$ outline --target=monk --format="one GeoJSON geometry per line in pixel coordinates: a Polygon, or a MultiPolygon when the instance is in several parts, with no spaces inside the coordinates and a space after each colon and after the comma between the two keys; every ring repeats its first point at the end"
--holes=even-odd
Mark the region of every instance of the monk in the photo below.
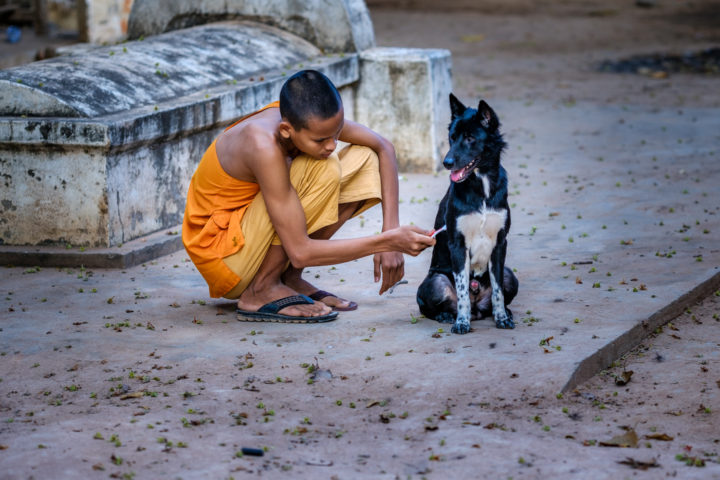
{"type": "Polygon", "coordinates": [[[414,226],[400,226],[398,210],[398,178],[395,152],[391,143],[367,127],[345,119],[341,97],[332,82],[320,72],[305,69],[291,76],[282,87],[279,100],[231,125],[207,149],[190,183],[182,231],[183,242],[190,257],[208,284],[211,297],[236,299],[238,320],[304,323],[334,320],[340,311],[355,309],[358,305],[317,288],[302,277],[304,267],[338,264],[373,254],[375,283],[383,279],[378,293],[383,293],[404,277],[404,254],[417,255],[435,242],[426,231],[414,226]],[[378,203],[382,203],[383,233],[352,239],[331,240],[332,236],[346,221],[378,203]],[[347,143],[345,148],[335,151],[339,141],[347,143]]]}

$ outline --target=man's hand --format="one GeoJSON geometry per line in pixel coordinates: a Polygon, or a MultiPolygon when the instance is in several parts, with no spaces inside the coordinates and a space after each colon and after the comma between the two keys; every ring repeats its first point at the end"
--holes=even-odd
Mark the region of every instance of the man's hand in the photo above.
{"type": "Polygon", "coordinates": [[[382,277],[382,282],[379,293],[381,295],[390,288],[402,279],[404,275],[404,259],[402,253],[398,252],[386,252],[374,254],[374,279],[377,284],[382,277]]]}

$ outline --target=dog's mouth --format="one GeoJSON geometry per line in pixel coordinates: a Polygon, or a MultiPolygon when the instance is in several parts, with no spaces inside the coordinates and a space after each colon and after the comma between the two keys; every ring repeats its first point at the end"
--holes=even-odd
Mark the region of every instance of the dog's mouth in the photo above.
{"type": "Polygon", "coordinates": [[[469,175],[476,166],[480,158],[478,157],[464,167],[458,170],[451,170],[450,177],[451,181],[456,183],[460,183],[464,181],[469,175]]]}

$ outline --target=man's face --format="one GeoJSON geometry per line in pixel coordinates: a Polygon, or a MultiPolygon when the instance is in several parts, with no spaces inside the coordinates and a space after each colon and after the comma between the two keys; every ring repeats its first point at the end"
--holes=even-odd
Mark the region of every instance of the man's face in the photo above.
{"type": "Polygon", "coordinates": [[[336,148],[339,135],[343,128],[344,124],[344,112],[342,107],[335,116],[325,119],[321,119],[317,117],[311,117],[307,123],[307,127],[298,131],[293,128],[290,129],[290,137],[296,148],[308,155],[315,158],[328,158],[336,148]]]}

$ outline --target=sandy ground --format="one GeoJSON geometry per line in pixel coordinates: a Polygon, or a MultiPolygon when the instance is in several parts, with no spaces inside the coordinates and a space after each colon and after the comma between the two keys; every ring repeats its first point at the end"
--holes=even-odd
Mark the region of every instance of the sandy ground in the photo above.
{"type": "MultiPolygon", "coordinates": [[[[631,1],[562,2],[456,2],[433,11],[427,3],[407,1],[403,10],[372,7],[378,45],[448,48],[453,52],[455,94],[469,102],[485,97],[501,114],[514,152],[509,156],[516,208],[511,249],[517,266],[533,260],[536,270],[525,269],[515,310],[519,325],[513,332],[498,331],[487,321],[473,323],[474,332],[462,338],[437,330],[444,326],[412,315],[414,290],[427,257],[412,264],[411,285],[401,286],[387,299],[374,296],[375,286],[360,278],[369,268],[359,263],[310,271],[320,285],[362,302],[361,309],[332,324],[300,327],[237,324],[229,302],[209,300],[201,279],[182,251],[128,271],[5,269],[0,294],[0,478],[647,478],[720,478],[720,295],[718,291],[643,341],[642,345],[590,380],[559,396],[560,384],[547,385],[548,370],[568,367],[558,360],[604,336],[603,324],[575,311],[612,312],[663,304],[652,292],[668,292],[672,287],[634,279],[629,269],[652,255],[651,269],[680,273],[688,261],[710,270],[717,257],[717,205],[702,202],[716,201],[715,132],[694,136],[693,122],[709,122],[720,105],[719,77],[670,74],[663,78],[595,72],[596,62],[642,53],[694,51],[720,42],[716,2],[659,1],[654,9],[637,8],[631,1]],[[622,218],[605,220],[624,239],[634,238],[633,252],[604,256],[602,238],[592,230],[587,241],[577,208],[600,224],[605,213],[595,199],[630,178],[653,199],[666,178],[682,201],[643,205],[649,212],[661,212],[667,223],[627,216],[642,226],[624,228],[622,218]],[[684,140],[680,166],[661,158],[657,170],[640,144],[666,151],[684,140]],[[570,150],[605,161],[603,175],[573,170],[570,150]],[[531,181],[557,190],[557,201],[528,193],[531,181]],[[634,158],[636,148],[646,170],[625,177],[624,164],[634,158]],[[642,242],[655,235],[660,258],[642,248],[642,242]],[[651,126],[634,123],[633,119],[652,119],[653,111],[664,117],[651,126]],[[242,453],[242,446],[265,450],[262,458],[242,453]],[[587,337],[578,347],[572,343],[573,327],[587,337]],[[682,211],[683,221],[670,216],[668,204],[682,211]],[[545,110],[552,121],[544,127],[536,122],[545,110]],[[599,136],[626,128],[622,138],[599,136]],[[593,281],[613,288],[592,289],[593,281]],[[586,279],[582,293],[575,277],[586,279]],[[695,195],[696,185],[710,196],[695,195]],[[556,144],[563,153],[551,159],[556,144]],[[682,198],[681,187],[694,195],[682,198]]],[[[402,186],[403,217],[426,221],[437,192],[427,193],[439,181],[412,175],[402,186]]],[[[635,197],[616,194],[612,209],[635,197]]],[[[377,228],[377,218],[367,215],[365,228],[377,228]]]]}

